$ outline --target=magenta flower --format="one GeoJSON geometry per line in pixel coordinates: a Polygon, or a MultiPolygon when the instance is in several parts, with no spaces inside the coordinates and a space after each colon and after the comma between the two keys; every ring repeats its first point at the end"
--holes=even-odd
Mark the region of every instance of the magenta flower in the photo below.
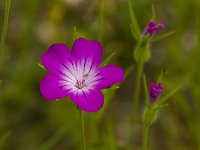
{"type": "Polygon", "coordinates": [[[66,45],[62,44],[54,44],[49,47],[48,51],[43,54],[41,58],[42,63],[44,66],[50,73],[45,76],[41,82],[40,86],[40,90],[44,98],[48,100],[54,100],[64,98],[67,96],[70,96],[72,101],[82,110],[88,112],[96,112],[103,106],[104,100],[104,96],[101,92],[102,89],[108,88],[112,85],[124,81],[124,70],[119,67],[114,65],[110,65],[103,67],[99,66],[102,60],[103,53],[103,49],[101,45],[98,41],[94,40],[87,40],[83,38],[79,38],[75,40],[72,49],[72,53],[66,45]]]}
{"type": "Polygon", "coordinates": [[[160,95],[163,91],[164,88],[163,87],[161,83],[154,84],[152,81],[149,86],[149,92],[150,100],[152,103],[157,101],[160,95]]]}
{"type": "Polygon", "coordinates": [[[143,33],[143,36],[148,36],[146,35],[152,36],[157,32],[164,28],[164,24],[162,23],[157,23],[152,20],[148,22],[148,24],[145,29],[143,33]]]}

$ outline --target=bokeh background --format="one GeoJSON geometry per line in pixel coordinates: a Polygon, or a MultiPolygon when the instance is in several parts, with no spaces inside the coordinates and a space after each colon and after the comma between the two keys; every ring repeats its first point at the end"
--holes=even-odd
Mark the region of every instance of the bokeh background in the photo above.
{"type": "MultiPolygon", "coordinates": [[[[40,82],[46,72],[37,65],[40,61],[40,57],[48,48],[52,43],[66,43],[70,48],[73,42],[73,34],[75,25],[79,36],[91,39],[97,39],[99,35],[99,16],[101,5],[101,0],[50,0],[46,1],[38,0],[12,0],[11,3],[8,32],[6,42],[6,46],[3,55],[0,60],[0,79],[4,81],[0,86],[0,140],[4,140],[2,149],[9,150],[80,150],[80,129],[79,112],[69,98],[64,99],[57,101],[47,102],[41,95],[39,89],[40,82]]],[[[162,69],[166,69],[167,73],[164,79],[165,92],[172,90],[182,84],[181,90],[168,100],[169,106],[161,110],[157,122],[150,128],[149,142],[149,146],[153,150],[200,150],[200,144],[200,60],[200,0],[134,0],[133,3],[136,16],[142,31],[150,19],[152,13],[151,8],[153,4],[156,11],[156,18],[157,22],[163,22],[166,28],[158,34],[174,31],[176,32],[172,35],[151,45],[151,59],[145,66],[144,70],[148,81],[156,81],[158,76],[162,69]]],[[[132,109],[132,105],[136,76],[135,62],[132,56],[135,45],[136,44],[130,30],[130,19],[128,9],[128,5],[126,0],[104,0],[103,17],[102,43],[104,48],[104,59],[114,52],[116,52],[116,54],[110,63],[119,65],[126,70],[132,66],[133,69],[128,74],[124,83],[120,85],[119,89],[104,91],[105,95],[105,106],[100,112],[92,114],[86,114],[86,133],[88,150],[111,150],[112,144],[117,143],[119,150],[123,150],[127,141],[131,126],[129,123],[132,109]]],[[[144,108],[144,95],[141,91],[140,106],[136,128],[135,139],[133,144],[135,149],[141,150],[142,140],[142,130],[141,115],[144,108]]],[[[0,33],[2,33],[5,4],[5,0],[0,0],[0,33]]]]}

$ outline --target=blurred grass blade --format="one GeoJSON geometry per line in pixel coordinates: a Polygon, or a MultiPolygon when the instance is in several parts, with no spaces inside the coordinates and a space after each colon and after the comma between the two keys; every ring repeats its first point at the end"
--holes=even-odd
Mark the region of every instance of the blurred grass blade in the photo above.
{"type": "Polygon", "coordinates": [[[144,73],[143,78],[144,89],[145,95],[145,102],[148,107],[150,106],[149,102],[150,102],[149,98],[148,89],[146,78],[145,74],[144,73]]]}
{"type": "Polygon", "coordinates": [[[125,78],[133,71],[134,67],[134,65],[130,65],[125,71],[125,78]]]}
{"type": "Polygon", "coordinates": [[[47,70],[42,64],[38,63],[37,64],[38,66],[44,70],[47,71],[47,70]]]}
{"type": "Polygon", "coordinates": [[[162,98],[161,97],[160,101],[158,102],[160,106],[161,105],[164,103],[173,95],[179,90],[180,90],[181,86],[180,86],[176,88],[170,92],[162,98]]]}
{"type": "Polygon", "coordinates": [[[156,19],[156,13],[154,5],[152,5],[152,15],[151,19],[154,20],[156,19]]]}
{"type": "Polygon", "coordinates": [[[2,84],[2,80],[0,80],[0,86],[2,84]]]}
{"type": "Polygon", "coordinates": [[[5,149],[3,148],[6,142],[11,134],[11,131],[9,131],[5,133],[0,139],[0,149],[2,149],[0,150],[5,149]]]}
{"type": "Polygon", "coordinates": [[[9,17],[10,7],[10,0],[6,0],[6,4],[5,9],[4,17],[3,30],[0,43],[0,56],[2,56],[4,50],[6,37],[8,28],[9,17]]]}
{"type": "Polygon", "coordinates": [[[77,34],[77,30],[75,26],[74,27],[73,40],[74,41],[77,39],[78,35],[77,34]]]}
{"type": "Polygon", "coordinates": [[[39,148],[38,150],[52,150],[53,148],[59,140],[63,138],[66,133],[66,129],[64,128],[62,129],[52,137],[45,143],[40,147],[39,148]]]}
{"type": "MultiPolygon", "coordinates": [[[[104,106],[103,109],[100,110],[95,117],[95,118],[97,122],[101,121],[107,109],[107,106],[108,108],[111,100],[114,96],[118,89],[116,88],[112,90],[103,90],[103,93],[105,98],[104,102],[104,106]]],[[[129,66],[125,71],[125,78],[131,73],[134,67],[133,65],[129,66]]]]}
{"type": "Polygon", "coordinates": [[[169,36],[170,36],[176,32],[174,31],[170,31],[172,32],[169,32],[165,34],[163,34],[159,36],[154,37],[151,41],[151,43],[153,43],[165,38],[169,36]]]}
{"type": "Polygon", "coordinates": [[[102,67],[107,65],[114,56],[116,53],[114,51],[109,57],[104,60],[101,64],[102,67]]]}
{"type": "Polygon", "coordinates": [[[106,90],[110,90],[119,89],[120,87],[116,85],[114,85],[112,86],[106,90]]]}
{"type": "Polygon", "coordinates": [[[107,118],[107,130],[108,134],[107,139],[107,143],[109,148],[107,149],[112,150],[117,150],[117,146],[115,137],[114,133],[113,124],[110,116],[108,120],[107,118]]]}
{"type": "Polygon", "coordinates": [[[111,90],[103,90],[104,100],[104,107],[97,113],[95,117],[96,121],[96,122],[100,122],[104,116],[105,112],[106,114],[107,108],[108,108],[111,101],[115,94],[117,90],[118,89],[115,89],[111,90]]]}
{"type": "Polygon", "coordinates": [[[132,4],[131,0],[128,0],[128,5],[130,17],[132,26],[132,29],[131,29],[134,34],[136,40],[139,41],[140,41],[141,35],[140,37],[141,33],[141,32],[136,18],[135,13],[134,13],[132,4]]]}
{"type": "MultiPolygon", "coordinates": [[[[197,42],[198,40],[197,45],[198,49],[200,46],[200,27],[199,29],[200,25],[200,16],[199,18],[200,10],[200,0],[196,0],[196,7],[195,16],[196,14],[195,19],[196,30],[197,38],[197,42]]],[[[199,53],[199,50],[198,51],[199,53]]]]}
{"type": "Polygon", "coordinates": [[[98,34],[98,40],[102,42],[103,31],[104,17],[104,0],[98,0],[100,1],[99,14],[99,19],[98,34]]]}

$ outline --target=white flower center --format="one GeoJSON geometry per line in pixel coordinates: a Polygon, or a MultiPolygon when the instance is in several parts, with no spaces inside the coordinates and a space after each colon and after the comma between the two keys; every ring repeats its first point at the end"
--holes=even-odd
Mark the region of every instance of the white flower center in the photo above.
{"type": "Polygon", "coordinates": [[[93,65],[91,60],[87,59],[80,59],[75,62],[69,63],[65,66],[67,67],[61,72],[64,74],[63,78],[64,80],[62,84],[64,84],[65,85],[67,90],[70,90],[70,92],[77,93],[83,92],[87,92],[92,89],[98,84],[101,77],[99,74],[99,68],[98,70],[97,66],[93,65]]]}

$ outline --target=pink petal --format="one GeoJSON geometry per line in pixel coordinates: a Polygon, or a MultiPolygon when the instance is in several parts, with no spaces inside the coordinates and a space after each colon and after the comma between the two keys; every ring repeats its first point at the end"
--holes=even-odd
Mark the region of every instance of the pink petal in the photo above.
{"type": "Polygon", "coordinates": [[[75,94],[71,95],[72,102],[73,101],[79,108],[80,109],[86,112],[97,112],[101,107],[102,109],[102,107],[104,103],[104,95],[99,91],[95,90],[91,90],[87,92],[73,93],[75,94]]]}
{"type": "Polygon", "coordinates": [[[78,59],[83,59],[81,58],[92,60],[93,63],[97,65],[99,65],[101,62],[103,54],[103,49],[101,45],[98,41],[94,40],[87,40],[83,38],[78,38],[74,43],[72,49],[72,54],[78,59]]]}
{"type": "Polygon", "coordinates": [[[121,68],[117,66],[113,65],[108,65],[110,66],[106,66],[100,69],[100,76],[102,76],[102,79],[100,80],[97,88],[100,90],[105,89],[103,88],[107,88],[116,83],[123,82],[124,80],[124,70],[121,68]]]}
{"type": "Polygon", "coordinates": [[[51,74],[47,74],[43,79],[40,84],[40,90],[44,98],[46,98],[48,100],[54,100],[64,98],[69,95],[69,89],[67,89],[66,85],[65,85],[63,80],[60,78],[56,76],[51,74]]]}
{"type": "Polygon", "coordinates": [[[62,44],[54,44],[50,46],[47,52],[44,53],[41,58],[42,63],[46,69],[53,73],[57,75],[61,74],[62,70],[66,68],[65,66],[72,60],[72,56],[70,52],[70,51],[66,45],[62,44]]]}

